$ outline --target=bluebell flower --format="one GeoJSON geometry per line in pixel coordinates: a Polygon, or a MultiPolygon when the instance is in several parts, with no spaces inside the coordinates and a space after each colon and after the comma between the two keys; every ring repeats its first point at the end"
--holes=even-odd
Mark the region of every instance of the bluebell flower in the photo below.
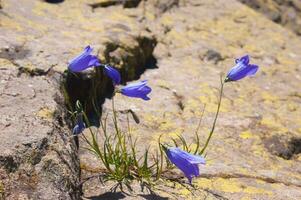
{"type": "Polygon", "coordinates": [[[105,74],[111,78],[113,82],[114,85],[116,85],[120,84],[121,80],[121,77],[119,72],[117,71],[119,70],[117,70],[112,67],[108,65],[104,65],[104,70],[105,74]]]}
{"type": "Polygon", "coordinates": [[[133,83],[123,87],[120,92],[124,95],[126,96],[138,98],[142,98],[144,100],[150,100],[150,99],[147,95],[152,91],[151,88],[146,85],[147,83],[147,81],[145,79],[144,81],[136,82],[138,83],[133,83]]]}
{"type": "Polygon", "coordinates": [[[77,135],[82,133],[86,127],[84,121],[83,123],[83,118],[82,114],[78,114],[77,117],[77,122],[72,131],[73,135],[77,135]]]}
{"type": "Polygon", "coordinates": [[[90,46],[87,46],[82,53],[70,61],[69,60],[69,64],[68,69],[73,72],[80,72],[90,67],[96,66],[100,66],[100,64],[99,60],[95,55],[91,55],[91,54],[93,50],[90,46]]]}
{"type": "Polygon", "coordinates": [[[205,160],[202,156],[191,154],[176,147],[167,148],[167,147],[162,146],[169,160],[181,170],[185,175],[188,179],[190,184],[191,184],[192,178],[200,175],[198,165],[201,164],[205,164],[205,160]]]}
{"type": "Polygon", "coordinates": [[[240,58],[235,60],[236,65],[229,71],[227,76],[225,80],[225,82],[236,81],[241,79],[247,76],[254,75],[258,70],[258,66],[253,64],[249,64],[249,57],[250,56],[246,55],[240,58]]]}

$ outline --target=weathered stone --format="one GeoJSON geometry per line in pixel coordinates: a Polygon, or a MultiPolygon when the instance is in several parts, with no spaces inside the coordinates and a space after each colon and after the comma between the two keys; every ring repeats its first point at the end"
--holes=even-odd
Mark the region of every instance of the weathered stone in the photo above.
{"type": "Polygon", "coordinates": [[[265,15],[270,19],[285,26],[292,30],[299,35],[301,34],[301,16],[300,12],[301,8],[301,2],[297,0],[280,0],[282,1],[275,0],[271,0],[267,1],[263,0],[238,0],[241,2],[261,12],[265,15]]]}
{"type": "Polygon", "coordinates": [[[123,5],[124,8],[134,8],[138,6],[141,1],[142,0],[131,0],[127,1],[121,0],[102,0],[100,1],[99,1],[95,3],[90,4],[90,6],[91,6],[93,10],[100,7],[106,7],[118,5],[123,5]]]}
{"type": "MultiPolygon", "coordinates": [[[[251,56],[251,62],[259,65],[260,69],[254,78],[247,78],[238,82],[227,84],[225,90],[225,97],[218,122],[217,129],[209,146],[206,166],[200,168],[201,178],[195,180],[194,184],[198,186],[199,190],[193,192],[201,199],[205,199],[207,195],[214,199],[297,199],[301,197],[300,188],[301,181],[298,167],[300,160],[300,153],[295,154],[287,160],[274,153],[265,144],[266,140],[274,135],[281,137],[284,142],[283,151],[296,152],[295,145],[288,147],[291,138],[300,136],[300,125],[298,114],[300,98],[292,96],[298,91],[301,79],[298,73],[300,67],[298,51],[301,43],[300,39],[293,34],[245,6],[235,1],[186,1],[185,6],[180,4],[179,8],[174,8],[160,15],[156,15],[157,11],[151,3],[146,5],[146,23],[157,39],[158,43],[154,51],[158,64],[158,69],[146,71],[139,80],[148,79],[152,88],[151,101],[146,102],[117,95],[115,101],[117,111],[130,108],[135,110],[141,121],[139,126],[132,123],[134,136],[138,137],[138,146],[143,150],[146,141],[156,149],[158,136],[163,135],[162,140],[168,142],[178,134],[182,134],[186,138],[191,141],[205,103],[206,109],[200,134],[201,140],[205,140],[212,122],[216,106],[220,72],[227,72],[234,64],[235,59],[247,53],[251,56]],[[203,57],[211,48],[220,53],[223,59],[218,62],[208,62],[203,57]],[[178,106],[179,100],[174,94],[174,90],[179,95],[183,110],[178,106]],[[157,21],[153,21],[155,15],[157,21]]],[[[159,186],[165,191],[154,191],[163,198],[180,199],[194,198],[188,190],[178,185],[172,187],[168,182],[159,186]]],[[[84,192],[89,198],[104,197],[114,197],[122,194],[106,192],[106,187],[90,188],[96,184],[92,182],[84,185],[84,192]]],[[[81,160],[88,166],[92,166],[97,169],[94,158],[88,157],[82,152],[81,160]]],[[[103,113],[110,113],[111,102],[105,101],[103,113]]],[[[120,113],[121,123],[125,123],[124,117],[120,113]]],[[[276,141],[270,141],[269,145],[278,145],[276,141]]],[[[136,199],[144,199],[138,192],[136,199]]],[[[183,177],[176,174],[176,178],[183,177]]],[[[119,198],[133,198],[127,196],[119,198]]]]}
{"type": "MultiPolygon", "coordinates": [[[[216,109],[216,97],[220,72],[225,72],[233,66],[234,59],[248,53],[251,57],[251,62],[259,65],[260,69],[257,76],[226,85],[224,98],[215,134],[207,152],[207,165],[201,168],[201,177],[193,181],[197,188],[194,196],[183,186],[167,181],[161,183],[162,190],[155,190],[156,195],[148,195],[146,191],[140,193],[140,187],[134,184],[136,196],[108,192],[113,183],[109,182],[103,187],[96,178],[86,182],[83,187],[84,197],[101,198],[153,199],[157,198],[184,199],[192,198],[231,199],[301,199],[300,151],[298,147],[300,135],[300,66],[300,53],[301,41],[297,36],[240,3],[234,0],[168,0],[164,1],[150,0],[141,2],[136,8],[126,9],[121,6],[98,7],[93,10],[90,5],[101,1],[64,1],[58,4],[32,0],[5,0],[0,11],[0,93],[1,114],[0,129],[0,197],[8,199],[80,199],[78,155],[74,142],[70,137],[69,120],[65,115],[64,104],[60,99],[59,85],[62,74],[66,69],[68,60],[79,54],[86,45],[91,44],[103,62],[109,62],[117,66],[122,73],[124,82],[135,79],[148,79],[153,91],[149,102],[116,95],[116,108],[121,111],[130,108],[135,111],[141,121],[139,127],[133,124],[133,135],[138,138],[139,149],[143,150],[148,145],[156,149],[158,136],[163,135],[162,141],[168,142],[180,133],[191,142],[204,105],[207,104],[200,135],[201,141],[205,140],[216,109]],[[148,63],[155,63],[156,69],[143,71],[150,67],[148,63]],[[281,150],[273,148],[279,144],[283,144],[281,150]]],[[[78,99],[89,102],[88,96],[94,92],[90,80],[97,80],[100,85],[94,89],[98,105],[102,103],[102,95],[110,89],[110,82],[92,69],[92,76],[80,74],[79,79],[69,76],[69,90],[73,103],[78,99]]],[[[271,11],[270,16],[276,22],[281,21],[285,13],[287,22],[293,22],[288,27],[297,27],[299,15],[296,4],[293,12],[285,12],[279,1],[270,1],[264,4],[267,8],[261,12],[271,11]]],[[[100,171],[102,166],[97,159],[80,148],[81,165],[83,178],[100,171]]],[[[182,180],[183,176],[176,170],[169,174],[164,174],[167,178],[182,180]]],[[[103,106],[104,114],[110,112],[111,100],[106,100],[103,106]]],[[[121,123],[126,123],[126,117],[120,112],[121,123]]],[[[80,147],[85,144],[80,141],[80,147]]]]}
{"type": "Polygon", "coordinates": [[[54,95],[59,92],[59,88],[49,77],[41,76],[30,77],[26,75],[17,76],[17,71],[13,65],[1,60],[1,94],[0,98],[2,115],[0,124],[1,132],[0,136],[2,141],[0,147],[1,154],[0,159],[1,177],[7,177],[1,180],[4,189],[3,191],[5,199],[21,199],[23,196],[30,199],[74,199],[79,197],[79,190],[75,188],[79,180],[78,161],[76,157],[76,151],[74,143],[68,137],[69,131],[60,125],[57,120],[57,115],[63,116],[64,114],[59,109],[60,105],[53,99],[54,95]],[[52,173],[54,169],[56,173],[52,173]]]}
{"type": "Polygon", "coordinates": [[[153,55],[153,51],[157,43],[155,38],[149,34],[143,32],[136,36],[129,33],[111,32],[109,30],[109,41],[105,43],[106,49],[100,54],[105,56],[105,63],[110,63],[115,66],[119,68],[121,73],[123,82],[131,80],[136,79],[148,68],[152,68],[156,67],[156,61],[153,55]]]}

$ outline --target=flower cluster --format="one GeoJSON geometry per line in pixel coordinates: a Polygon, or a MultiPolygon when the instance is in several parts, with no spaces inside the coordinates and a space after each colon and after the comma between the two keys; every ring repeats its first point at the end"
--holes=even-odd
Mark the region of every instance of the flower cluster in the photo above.
{"type": "MultiPolygon", "coordinates": [[[[253,75],[257,72],[259,67],[253,64],[249,64],[249,55],[244,56],[235,60],[235,65],[228,73],[224,81],[221,81],[221,85],[220,96],[213,125],[205,144],[202,150],[198,152],[198,147],[193,155],[186,145],[185,151],[177,147],[168,147],[159,142],[161,150],[165,152],[167,159],[183,172],[191,185],[192,177],[198,177],[200,174],[198,165],[207,163],[202,155],[207,147],[213,133],[220,108],[224,85],[226,82],[237,81],[245,77],[253,75]]],[[[130,84],[120,87],[121,82],[121,76],[118,70],[107,64],[102,64],[96,56],[91,54],[93,50],[90,46],[87,46],[82,53],[70,61],[68,68],[71,73],[78,73],[89,68],[96,67],[101,67],[103,70],[105,75],[111,79],[114,86],[115,91],[129,97],[138,98],[145,100],[150,100],[148,95],[152,90],[147,84],[146,80],[130,84]]],[[[73,135],[80,135],[86,127],[83,121],[83,115],[78,113],[76,124],[73,129],[73,135]]],[[[132,158],[141,172],[147,168],[143,164],[143,168],[139,168],[135,155],[135,147],[132,146],[134,157],[132,158]]],[[[110,160],[105,153],[101,154],[96,144],[96,147],[91,147],[98,149],[94,151],[99,153],[101,159],[104,155],[104,161],[110,160]]],[[[124,142],[125,140],[117,128],[117,137],[119,140],[124,142]]],[[[107,144],[108,148],[109,154],[113,154],[117,152],[112,151],[111,144],[107,144]]],[[[127,145],[117,143],[123,148],[127,145]]],[[[180,139],[186,144],[185,140],[181,137],[180,139]]],[[[148,174],[147,169],[144,173],[148,174]]],[[[113,113],[115,111],[113,105],[113,113]]],[[[109,164],[105,165],[109,168],[109,164]]],[[[159,167],[159,160],[157,164],[159,167]]],[[[126,173],[129,171],[125,169],[126,173]]],[[[119,161],[115,163],[121,163],[119,161]]],[[[197,146],[199,146],[198,142],[197,146]]]]}
{"type": "MultiPolygon", "coordinates": [[[[111,78],[112,81],[114,86],[121,84],[121,77],[119,72],[113,67],[107,64],[102,64],[99,59],[95,55],[91,55],[91,54],[93,50],[90,46],[87,46],[82,53],[70,61],[69,60],[69,64],[68,68],[71,72],[75,72],[74,73],[83,71],[89,68],[96,67],[102,67],[106,75],[111,78]]],[[[149,100],[151,99],[147,96],[151,91],[151,87],[147,86],[147,82],[146,80],[135,83],[133,83],[116,90],[116,92],[119,92],[124,95],[130,97],[140,98],[144,100],[149,100]]]]}

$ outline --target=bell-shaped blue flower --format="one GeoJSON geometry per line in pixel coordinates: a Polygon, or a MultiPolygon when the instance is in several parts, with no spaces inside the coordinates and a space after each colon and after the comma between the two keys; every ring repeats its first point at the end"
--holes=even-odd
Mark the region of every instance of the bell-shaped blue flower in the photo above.
{"type": "Polygon", "coordinates": [[[138,83],[133,83],[123,87],[120,92],[124,95],[127,96],[131,97],[140,98],[144,100],[150,100],[150,99],[147,95],[152,91],[151,88],[146,85],[147,83],[147,81],[145,79],[144,81],[136,82],[138,83]]]}
{"type": "Polygon", "coordinates": [[[72,131],[73,135],[77,135],[82,133],[86,127],[84,121],[83,123],[83,118],[82,114],[78,114],[77,117],[77,122],[72,131]]]}
{"type": "Polygon", "coordinates": [[[248,76],[254,75],[258,70],[258,66],[253,64],[249,64],[249,57],[250,56],[246,55],[240,58],[235,60],[236,65],[229,71],[227,76],[225,80],[225,82],[236,81],[248,76]]]}
{"type": "Polygon", "coordinates": [[[205,160],[202,156],[191,154],[176,147],[166,148],[168,147],[162,146],[169,160],[185,174],[189,181],[190,184],[191,182],[193,177],[196,177],[200,175],[198,165],[201,164],[205,164],[205,160]]]}
{"type": "Polygon", "coordinates": [[[104,70],[105,74],[111,78],[113,82],[114,85],[119,85],[121,81],[121,77],[119,71],[114,68],[108,65],[104,65],[104,70]]]}
{"type": "Polygon", "coordinates": [[[96,66],[100,66],[100,64],[99,60],[95,55],[91,55],[91,54],[93,50],[90,46],[87,46],[82,53],[70,61],[69,60],[69,64],[68,69],[73,72],[80,72],[90,67],[96,66]]]}

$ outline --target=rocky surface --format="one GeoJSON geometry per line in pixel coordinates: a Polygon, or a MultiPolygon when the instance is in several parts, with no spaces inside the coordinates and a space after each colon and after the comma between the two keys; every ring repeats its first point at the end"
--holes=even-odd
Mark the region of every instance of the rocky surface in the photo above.
{"type": "Polygon", "coordinates": [[[74,144],[67,135],[68,131],[61,122],[64,115],[64,108],[55,101],[54,97],[58,94],[57,88],[48,77],[42,76],[30,76],[26,74],[20,73],[14,64],[5,59],[1,59],[1,94],[0,98],[1,106],[1,120],[0,124],[1,132],[0,134],[1,140],[0,170],[1,196],[9,199],[77,199],[80,193],[74,190],[79,179],[78,159],[74,153],[76,149],[74,144]]]}
{"type": "Polygon", "coordinates": [[[286,27],[294,32],[299,35],[301,35],[301,13],[300,15],[301,7],[301,2],[298,0],[267,0],[269,1],[263,0],[238,0],[241,2],[262,13],[275,22],[285,26],[286,27]]]}
{"type": "MultiPolygon", "coordinates": [[[[126,198],[131,199],[252,199],[301,199],[300,143],[301,137],[300,104],[301,65],[300,60],[301,41],[298,36],[237,1],[209,0],[152,0],[137,2],[129,6],[123,3],[111,3],[105,0],[68,0],[57,3],[49,3],[44,1],[24,0],[21,6],[18,0],[3,0],[0,12],[0,68],[1,72],[0,99],[1,110],[0,133],[0,197],[7,199],[79,199],[80,188],[76,187],[79,182],[79,164],[74,142],[71,138],[59,89],[59,85],[68,60],[78,54],[86,45],[91,44],[104,62],[109,62],[120,68],[124,81],[148,79],[153,90],[150,101],[146,102],[117,95],[116,102],[118,110],[132,108],[142,121],[140,125],[134,125],[133,132],[143,150],[145,141],[152,146],[156,145],[157,138],[163,133],[165,142],[179,133],[191,141],[203,107],[206,103],[206,109],[200,134],[203,142],[206,137],[215,112],[219,82],[219,74],[226,71],[233,66],[234,59],[248,53],[251,57],[251,62],[260,65],[260,70],[255,77],[245,79],[239,82],[227,84],[219,120],[215,134],[207,152],[207,165],[201,168],[201,177],[193,181],[197,188],[192,194],[183,186],[169,182],[162,182],[155,196],[135,189],[137,196],[128,196],[118,192],[112,193],[108,190],[112,184],[101,185],[97,180],[88,181],[83,187],[83,198],[92,199],[126,198]]],[[[100,166],[96,159],[80,148],[80,155],[83,178],[98,170],[100,166]]],[[[101,88],[106,92],[111,85],[101,77],[101,88]]],[[[103,107],[104,113],[110,112],[111,101],[107,99],[103,107]]],[[[74,86],[71,90],[76,91],[74,96],[81,95],[81,89],[74,86]]]]}

